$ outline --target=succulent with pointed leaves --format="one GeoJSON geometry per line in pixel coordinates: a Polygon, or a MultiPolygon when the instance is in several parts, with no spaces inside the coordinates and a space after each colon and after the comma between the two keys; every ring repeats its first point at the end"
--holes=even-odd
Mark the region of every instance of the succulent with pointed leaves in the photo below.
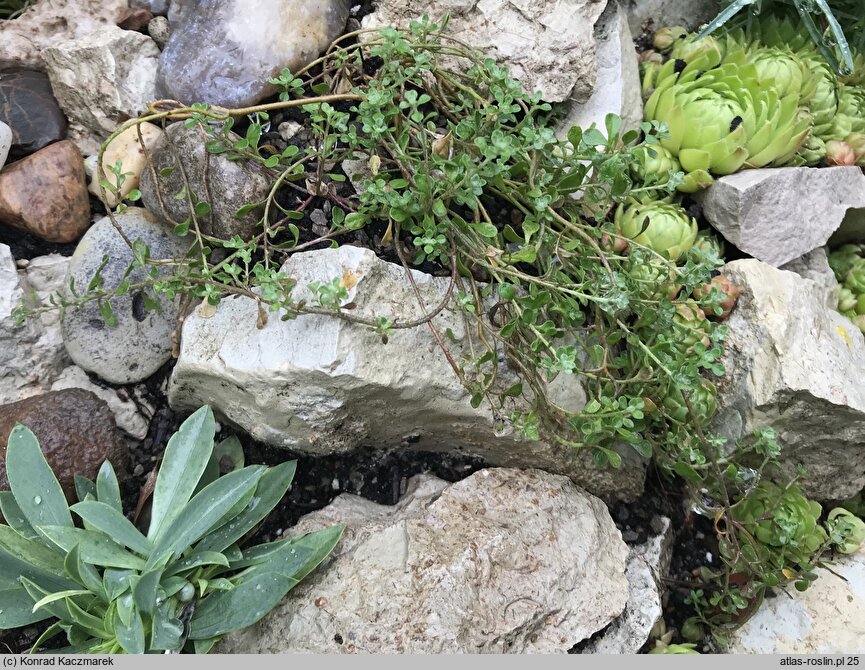
{"type": "Polygon", "coordinates": [[[703,300],[715,296],[717,300],[717,304],[722,310],[721,314],[712,313],[710,316],[721,320],[728,318],[736,304],[741,292],[739,288],[728,278],[724,274],[719,274],[710,281],[694,290],[693,295],[697,300],[703,300]]]}
{"type": "Polygon", "coordinates": [[[784,164],[791,160],[808,137],[812,121],[810,115],[799,110],[799,96],[791,92],[781,98],[772,87],[761,86],[754,64],[725,63],[706,71],[692,67],[693,63],[687,65],[679,72],[659,73],[657,87],[645,106],[645,119],[666,123],[669,128],[669,136],[660,142],[676,156],[685,171],[703,170],[718,175],[730,174],[744,167],[761,167],[784,164]]]}
{"type": "Polygon", "coordinates": [[[826,531],[819,522],[822,511],[820,504],[807,498],[796,484],[783,488],[769,480],[763,480],[740,502],[732,508],[732,516],[747,532],[741,536],[772,550],[760,553],[779,570],[792,565],[811,564],[814,554],[820,551],[829,538],[826,531]]]}
{"type": "Polygon", "coordinates": [[[703,379],[700,385],[691,390],[688,394],[687,403],[682,392],[676,385],[671,386],[670,391],[663,400],[663,406],[669,416],[680,423],[687,423],[691,417],[688,402],[701,426],[707,426],[717,412],[717,393],[715,387],[709,380],[703,379]]]}
{"type": "Polygon", "coordinates": [[[825,161],[828,166],[852,166],[856,164],[856,156],[852,147],[844,141],[832,140],[826,143],[826,152],[825,161]]]}
{"type": "Polygon", "coordinates": [[[689,251],[697,235],[697,223],[682,207],[667,200],[642,202],[631,199],[618,207],[615,216],[615,225],[620,234],[652,250],[668,260],[677,261],[689,251]]]}
{"type": "Polygon", "coordinates": [[[865,88],[842,85],[839,89],[839,100],[838,109],[833,119],[832,125],[827,134],[827,139],[843,141],[852,134],[865,134],[865,88]]]}
{"type": "Polygon", "coordinates": [[[827,524],[830,529],[830,534],[839,552],[845,554],[854,554],[865,542],[865,522],[848,510],[842,507],[832,509],[827,518],[827,524]]]}

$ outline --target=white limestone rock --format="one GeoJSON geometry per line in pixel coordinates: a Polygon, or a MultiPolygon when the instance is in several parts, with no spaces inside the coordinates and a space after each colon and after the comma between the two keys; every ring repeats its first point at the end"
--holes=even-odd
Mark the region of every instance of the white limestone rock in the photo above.
{"type": "Polygon", "coordinates": [[[779,435],[784,476],[792,477],[799,463],[810,473],[801,483],[806,494],[819,500],[845,499],[856,495],[865,485],[865,361],[865,340],[859,330],[846,318],[825,305],[824,296],[814,282],[755,260],[740,260],[724,265],[723,272],[743,293],[726,324],[729,330],[722,362],[728,372],[717,384],[719,411],[712,430],[732,440],[751,435],[756,428],[773,427],[779,435]]]}
{"type": "MultiPolygon", "coordinates": [[[[638,497],[643,487],[645,464],[633,450],[623,450],[624,465],[620,470],[595,468],[587,451],[577,453],[560,445],[523,439],[514,431],[496,434],[490,409],[485,404],[475,409],[427,326],[395,330],[386,345],[371,329],[326,315],[304,315],[286,322],[273,313],[261,329],[256,301],[243,297],[224,299],[215,311],[196,309],[184,320],[180,354],[169,385],[169,404],[179,411],[193,410],[205,403],[262,442],[314,454],[344,452],[363,447],[396,448],[429,451],[463,451],[480,456],[495,466],[536,467],[568,476],[591,493],[608,499],[638,497]]],[[[313,300],[308,284],[339,279],[356,307],[350,313],[404,321],[420,317],[421,310],[403,267],[379,260],[371,250],[347,246],[293,255],[281,270],[297,281],[294,298],[313,300]]],[[[456,361],[468,352],[466,322],[454,300],[433,321],[440,334],[450,331],[448,347],[456,361]]],[[[429,308],[441,303],[451,280],[412,271],[416,283],[429,308]]],[[[585,404],[585,395],[577,378],[561,378],[554,392],[576,412],[585,404]]]]}
{"type": "Polygon", "coordinates": [[[97,146],[123,122],[145,110],[148,102],[156,99],[156,71],[160,49],[151,38],[138,32],[124,30],[115,26],[107,26],[97,32],[70,40],[56,42],[44,50],[45,65],[55,96],[74,129],[79,131],[74,138],[86,154],[93,144],[97,146]]]}
{"type": "Polygon", "coordinates": [[[25,269],[18,271],[8,246],[0,244],[0,380],[0,405],[15,402],[48,391],[59,374],[70,362],[63,346],[58,313],[50,312],[28,318],[20,327],[16,325],[12,313],[25,299],[30,306],[46,305],[51,294],[62,289],[69,258],[53,255],[32,259],[25,269]]]}
{"type": "Polygon", "coordinates": [[[477,49],[486,53],[509,68],[511,76],[520,81],[528,92],[540,91],[544,100],[557,103],[571,98],[584,102],[595,92],[597,69],[594,27],[607,4],[607,0],[385,0],[379,0],[374,12],[363,19],[363,28],[377,28],[393,25],[407,27],[411,21],[427,15],[434,21],[440,21],[445,14],[449,15],[448,33],[477,49]]]}
{"type": "Polygon", "coordinates": [[[705,217],[730,243],[750,255],[775,267],[779,267],[826,244],[841,225],[850,210],[865,209],[865,177],[859,167],[810,168],[795,167],[747,170],[717,179],[710,188],[697,195],[705,217]]]}
{"type": "Polygon", "coordinates": [[[594,91],[586,101],[570,100],[568,114],[557,130],[560,139],[566,139],[568,130],[575,125],[585,129],[593,125],[604,131],[606,114],[615,113],[623,119],[623,129],[627,130],[639,128],[643,115],[643,103],[641,95],[641,81],[633,37],[627,22],[627,16],[616,0],[612,0],[596,25],[594,31],[597,55],[597,80],[594,91]]]}
{"type": "Polygon", "coordinates": [[[619,616],[629,595],[624,565],[629,552],[603,503],[577,488],[568,479],[536,470],[485,469],[452,486],[428,474],[414,477],[404,498],[394,507],[384,507],[351,495],[341,495],[329,507],[304,517],[289,534],[298,535],[338,523],[347,525],[346,533],[330,558],[293,590],[277,608],[256,625],[227,637],[216,650],[227,653],[563,653],[619,616]]]}

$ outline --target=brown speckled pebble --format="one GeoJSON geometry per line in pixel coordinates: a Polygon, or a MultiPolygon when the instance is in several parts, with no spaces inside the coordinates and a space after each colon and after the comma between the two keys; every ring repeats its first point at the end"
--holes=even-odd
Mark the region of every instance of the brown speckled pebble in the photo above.
{"type": "Polygon", "coordinates": [[[25,230],[51,243],[66,243],[78,240],[91,224],[89,200],[82,157],[74,142],[66,140],[51,145],[24,159],[8,165],[0,173],[0,222],[21,230],[25,230]]]}
{"type": "Polygon", "coordinates": [[[74,477],[78,474],[94,480],[104,459],[110,460],[118,475],[122,479],[128,459],[127,445],[116,429],[114,417],[107,404],[91,392],[79,389],[67,389],[29,398],[21,401],[0,406],[0,490],[8,490],[9,486],[6,474],[6,448],[9,435],[17,423],[25,424],[38,438],[43,451],[70,502],[75,502],[74,477]]]}

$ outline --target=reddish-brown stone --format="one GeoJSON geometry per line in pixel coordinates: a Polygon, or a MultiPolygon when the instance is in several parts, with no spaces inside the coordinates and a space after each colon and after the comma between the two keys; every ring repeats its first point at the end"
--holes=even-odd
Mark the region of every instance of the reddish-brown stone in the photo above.
{"type": "Polygon", "coordinates": [[[70,502],[75,503],[74,475],[81,475],[93,480],[105,459],[110,460],[120,478],[124,474],[128,460],[128,447],[117,431],[113,414],[106,403],[91,392],[79,389],[69,389],[49,393],[6,405],[0,406],[0,489],[7,490],[9,486],[6,474],[6,448],[9,435],[18,422],[26,426],[38,437],[41,448],[70,502]]]}
{"type": "Polygon", "coordinates": [[[73,142],[66,140],[50,145],[26,158],[6,166],[0,173],[0,222],[31,233],[49,242],[56,243],[68,243],[79,239],[91,224],[89,200],[81,153],[73,142]]]}

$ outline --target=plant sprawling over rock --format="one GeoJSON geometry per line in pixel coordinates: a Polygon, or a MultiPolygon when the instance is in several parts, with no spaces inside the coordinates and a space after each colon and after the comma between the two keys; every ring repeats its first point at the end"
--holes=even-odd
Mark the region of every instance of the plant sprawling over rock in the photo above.
{"type": "MultiPolygon", "coordinates": [[[[475,407],[488,403],[499,429],[592,452],[597,466],[621,466],[623,448],[655,460],[665,474],[682,476],[691,486],[698,511],[715,520],[724,568],[705,573],[692,598],[699,615],[691,628],[737,626],[770,586],[789,581],[807,583],[812,565],[826,549],[854,536],[833,526],[817,539],[813,506],[786,483],[777,487],[769,481],[780,450],[770,429],[734,445],[706,431],[716,411],[715,376],[724,373],[719,361],[726,329],[719,323],[732,310],[739,290],[714,270],[722,263],[718,241],[697,231],[696,222],[675,198],[675,190],[693,191],[744,165],[771,165],[791,160],[810,134],[811,114],[800,107],[801,97],[814,89],[796,57],[755,62],[740,55],[726,64],[719,41],[694,44],[674,35],[665,46],[679,54],[668,62],[647,61],[653,94],[641,131],[624,131],[620,118],[608,115],[604,129],[573,127],[561,141],[550,126],[555,112],[536,95],[527,95],[505,70],[444,34],[444,27],[423,20],[404,33],[391,28],[348,35],[308,68],[276,78],[281,102],[235,110],[162,101],[115,133],[145,122],[179,121],[198,131],[208,152],[252,164],[272,180],[269,195],[238,210],[238,218],[261,213],[255,233],[226,239],[207,234],[217,195],[194,191],[187,180],[180,192],[161,194],[161,216],[190,241],[186,257],[154,261],[141,240],[128,240],[136,255],[131,268],[148,269],[150,279],[105,287],[98,272],[85,291],[55,297],[54,305],[66,310],[97,299],[110,320],[112,298],[135,290],[152,306],[156,293],[217,307],[225,295],[245,296],[258,304],[258,324],[314,312],[369,327],[386,343],[393,330],[428,325],[475,407]],[[286,257],[302,250],[335,243],[361,230],[380,240],[383,253],[409,270],[414,265],[452,277],[442,305],[420,304],[422,317],[398,323],[353,309],[342,277],[308,287],[316,300],[296,300],[293,280],[278,271],[286,257]],[[274,109],[293,109],[311,133],[311,147],[278,149],[261,141],[274,109]],[[434,318],[448,303],[460,307],[470,327],[469,355],[450,351],[451,333],[436,330],[434,318]],[[547,389],[561,375],[579,378],[588,402],[577,410],[553,400],[547,389]],[[311,238],[296,224],[315,200],[330,204],[330,230],[311,238]],[[767,511],[784,504],[785,517],[772,517],[797,547],[777,559],[778,535],[752,512],[761,503],[767,511]],[[367,174],[357,198],[340,191],[346,177],[335,168],[345,159],[361,162],[367,174]],[[171,217],[163,204],[168,197],[186,204],[186,217],[171,217]],[[763,79],[770,71],[786,78],[786,89],[779,93],[763,79]],[[292,207],[285,192],[301,195],[292,207]]],[[[105,195],[116,194],[122,185],[106,174],[105,195]]]]}

